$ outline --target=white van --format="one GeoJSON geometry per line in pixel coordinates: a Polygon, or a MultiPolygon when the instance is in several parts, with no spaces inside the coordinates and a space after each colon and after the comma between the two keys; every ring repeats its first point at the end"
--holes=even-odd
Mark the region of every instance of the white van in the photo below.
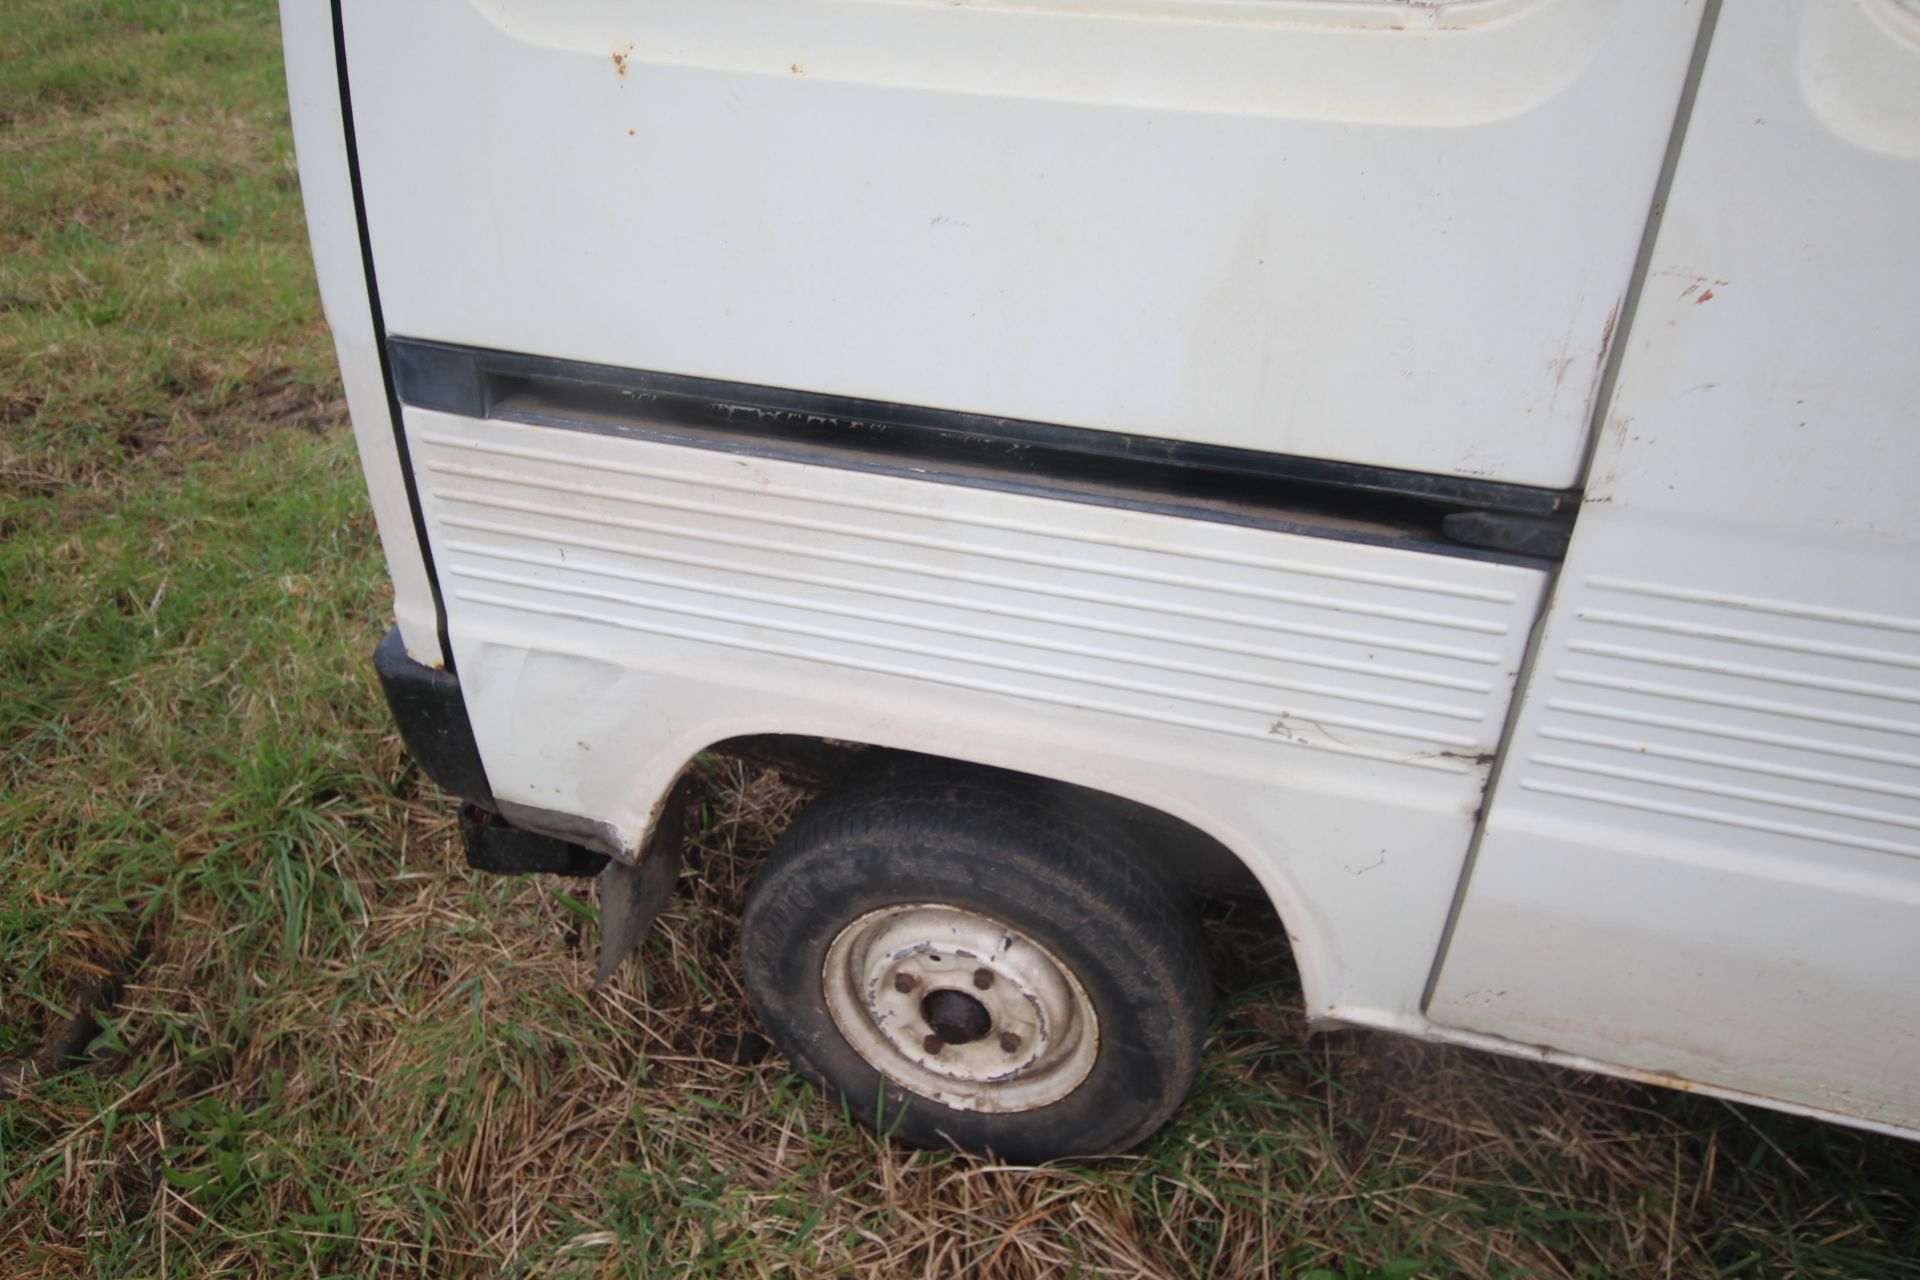
{"type": "Polygon", "coordinates": [[[1030,1158],[1124,1149],[1174,1111],[1200,1055],[1209,986],[1191,886],[1223,865],[1251,874],[1286,925],[1312,1017],[1562,1062],[1912,1136],[1920,1129],[1920,7],[1905,0],[1077,0],[285,0],[293,120],[314,252],[394,587],[397,623],[376,664],[414,755],[463,808],[475,866],[602,875],[604,977],[645,929],[678,869],[678,778],[709,748],[747,749],[835,776],[770,859],[746,905],[746,988],[793,1065],[906,1138],[1030,1158]]]}

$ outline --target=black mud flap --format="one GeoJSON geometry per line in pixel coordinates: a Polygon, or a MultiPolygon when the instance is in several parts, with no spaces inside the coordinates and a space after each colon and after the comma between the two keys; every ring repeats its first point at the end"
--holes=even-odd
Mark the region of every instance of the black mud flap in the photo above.
{"type": "Polygon", "coordinates": [[[601,945],[593,990],[601,989],[643,939],[671,896],[684,860],[686,802],[692,787],[692,776],[683,776],[671,789],[652,832],[635,863],[612,861],[600,875],[601,945]]]}
{"type": "Polygon", "coordinates": [[[693,779],[684,775],[671,789],[646,844],[632,863],[616,860],[572,841],[518,827],[497,813],[457,679],[452,673],[416,662],[406,652],[397,626],[388,632],[375,651],[375,669],[408,751],[436,784],[463,799],[458,815],[466,859],[471,868],[492,873],[598,876],[602,918],[600,954],[593,988],[600,989],[636,948],[670,898],[683,862],[685,814],[693,779]]]}

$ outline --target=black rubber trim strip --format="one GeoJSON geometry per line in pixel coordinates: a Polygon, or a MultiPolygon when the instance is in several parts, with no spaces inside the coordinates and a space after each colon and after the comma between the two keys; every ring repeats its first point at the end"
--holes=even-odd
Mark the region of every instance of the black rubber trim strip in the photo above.
{"type": "Polygon", "coordinates": [[[1557,526],[1570,522],[1578,493],[1305,458],[510,353],[396,336],[389,341],[396,385],[405,404],[460,415],[655,440],[753,455],[1198,518],[1528,566],[1551,563],[1565,538],[1500,549],[1462,543],[1443,528],[1448,516],[1466,511],[1557,526]]]}
{"type": "Polygon", "coordinates": [[[443,664],[448,671],[455,670],[447,616],[427,534],[427,528],[407,444],[377,282],[358,153],[349,76],[341,0],[331,0],[331,14],[336,70],[346,153],[364,275],[392,431],[419,552],[422,559],[435,612],[435,625],[443,664]]]}

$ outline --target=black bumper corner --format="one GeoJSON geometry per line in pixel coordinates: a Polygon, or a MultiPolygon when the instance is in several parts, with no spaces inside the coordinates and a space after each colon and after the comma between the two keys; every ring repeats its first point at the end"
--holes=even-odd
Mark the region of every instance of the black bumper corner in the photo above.
{"type": "Polygon", "coordinates": [[[460,828],[467,862],[477,870],[510,874],[537,872],[575,876],[595,876],[608,864],[608,857],[559,838],[516,828],[494,811],[496,807],[456,675],[415,662],[407,653],[397,627],[388,631],[374,652],[375,669],[394,720],[410,755],[440,789],[460,798],[460,828]]]}
{"type": "Polygon", "coordinates": [[[374,666],[391,712],[407,750],[433,782],[446,792],[491,809],[495,805],[456,675],[417,662],[407,653],[397,626],[386,633],[374,652],[374,666]]]}

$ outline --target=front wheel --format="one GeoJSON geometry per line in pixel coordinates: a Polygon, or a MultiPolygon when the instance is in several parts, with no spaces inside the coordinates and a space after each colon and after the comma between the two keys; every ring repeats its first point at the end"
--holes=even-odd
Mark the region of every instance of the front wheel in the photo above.
{"type": "Polygon", "coordinates": [[[910,761],[821,798],[785,835],[749,893],[741,941],[748,994],[777,1044],[806,1076],[846,1099],[852,1112],[911,1142],[986,1152],[1022,1161],[1121,1151],[1151,1134],[1180,1103],[1197,1067],[1209,1001],[1203,939],[1187,895],[1162,877],[1128,831],[1071,792],[978,768],[910,761]]]}

